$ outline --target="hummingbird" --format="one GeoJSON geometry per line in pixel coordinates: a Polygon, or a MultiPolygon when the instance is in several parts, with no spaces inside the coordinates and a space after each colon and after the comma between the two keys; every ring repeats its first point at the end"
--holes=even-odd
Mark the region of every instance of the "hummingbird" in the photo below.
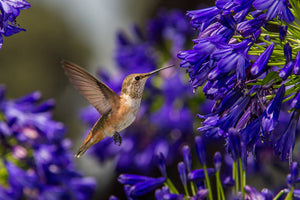
{"type": "Polygon", "coordinates": [[[126,77],[123,82],[120,96],[111,89],[104,83],[93,76],[84,69],[77,65],[69,61],[63,60],[62,63],[64,70],[70,81],[79,92],[94,106],[101,116],[94,125],[75,155],[78,158],[86,152],[88,148],[104,139],[105,136],[114,137],[114,142],[121,145],[122,139],[119,133],[133,123],[135,119],[140,106],[141,101],[146,81],[152,75],[160,71],[175,66],[173,65],[164,67],[147,73],[131,74],[126,77]]]}

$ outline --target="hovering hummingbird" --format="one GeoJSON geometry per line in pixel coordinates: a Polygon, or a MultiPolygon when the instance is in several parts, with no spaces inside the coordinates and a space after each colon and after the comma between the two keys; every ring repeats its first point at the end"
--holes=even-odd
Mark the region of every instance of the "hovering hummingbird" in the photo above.
{"type": "Polygon", "coordinates": [[[121,144],[122,140],[119,132],[131,125],[135,119],[140,105],[146,80],[152,75],[160,71],[175,66],[173,65],[161,68],[147,73],[131,74],[126,77],[123,82],[120,96],[118,95],[106,85],[102,82],[77,65],[71,62],[63,60],[62,65],[70,81],[74,86],[97,110],[102,115],[96,122],[76,154],[75,157],[79,157],[85,153],[87,149],[105,138],[105,136],[114,137],[114,142],[121,144]]]}

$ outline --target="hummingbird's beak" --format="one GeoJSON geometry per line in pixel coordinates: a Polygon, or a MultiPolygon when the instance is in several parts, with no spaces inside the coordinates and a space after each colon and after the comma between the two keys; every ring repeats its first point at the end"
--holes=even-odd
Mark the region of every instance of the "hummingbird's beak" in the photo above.
{"type": "Polygon", "coordinates": [[[151,72],[147,73],[144,74],[144,77],[147,77],[159,72],[160,71],[161,71],[168,68],[174,67],[176,65],[171,65],[169,66],[163,67],[155,70],[151,72]]]}

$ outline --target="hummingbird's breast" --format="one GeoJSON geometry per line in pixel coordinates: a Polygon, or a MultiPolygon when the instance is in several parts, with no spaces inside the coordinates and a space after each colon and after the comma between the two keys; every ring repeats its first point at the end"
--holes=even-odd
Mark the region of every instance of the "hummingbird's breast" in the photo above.
{"type": "Polygon", "coordinates": [[[115,124],[115,128],[117,132],[119,132],[126,128],[130,125],[132,124],[136,117],[136,115],[140,106],[141,99],[139,98],[133,98],[128,95],[124,94],[122,94],[121,97],[120,106],[116,114],[117,117],[116,118],[117,120],[115,124]]]}

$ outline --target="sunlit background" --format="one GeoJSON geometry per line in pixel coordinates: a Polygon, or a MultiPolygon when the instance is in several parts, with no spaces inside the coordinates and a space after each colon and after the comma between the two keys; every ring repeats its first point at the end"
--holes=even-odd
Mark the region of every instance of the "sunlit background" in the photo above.
{"type": "MultiPolygon", "coordinates": [[[[67,136],[73,140],[73,151],[77,150],[83,138],[84,125],[79,120],[78,114],[81,109],[89,104],[69,83],[60,65],[62,59],[70,60],[86,68],[94,75],[100,66],[111,72],[115,70],[115,64],[112,57],[117,31],[121,29],[127,31],[135,23],[142,26],[145,21],[152,16],[161,8],[179,8],[185,11],[209,4],[209,2],[189,1],[129,0],[91,0],[87,1],[73,0],[30,1],[32,7],[21,12],[20,16],[17,20],[17,24],[26,29],[26,31],[4,39],[0,55],[1,62],[0,75],[0,82],[7,86],[7,98],[16,98],[36,90],[41,91],[44,99],[54,98],[56,102],[56,107],[53,118],[64,123],[68,127],[67,136]]],[[[112,186],[117,185],[113,167],[114,163],[110,162],[100,165],[86,155],[79,159],[75,159],[78,167],[84,175],[97,177],[97,189],[94,199],[108,199],[109,195],[117,193],[116,188],[112,186]]],[[[119,191],[122,187],[116,187],[119,191]]]]}

